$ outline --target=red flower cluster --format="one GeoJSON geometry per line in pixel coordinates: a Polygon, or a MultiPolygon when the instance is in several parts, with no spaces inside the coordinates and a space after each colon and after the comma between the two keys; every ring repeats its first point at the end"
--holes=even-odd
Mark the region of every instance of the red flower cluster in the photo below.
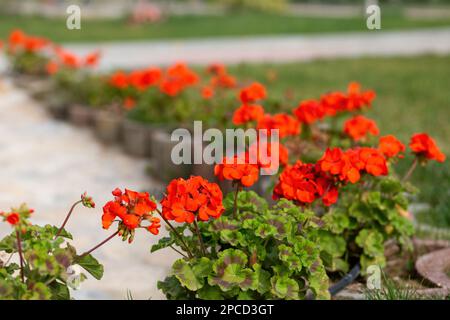
{"type": "Polygon", "coordinates": [[[246,87],[241,90],[239,95],[240,101],[244,104],[249,104],[254,103],[259,100],[262,100],[266,98],[266,91],[265,87],[261,84],[257,82],[255,82],[250,85],[246,87]]]}
{"type": "Polygon", "coordinates": [[[158,84],[161,79],[162,75],[162,71],[158,68],[150,68],[152,67],[140,70],[135,70],[129,73],[125,73],[119,70],[110,76],[109,81],[110,85],[118,89],[124,89],[128,87],[132,87],[140,91],[142,91],[150,87],[158,84]]]}
{"type": "Polygon", "coordinates": [[[9,38],[9,50],[11,53],[15,53],[19,50],[23,50],[27,52],[32,52],[32,53],[40,51],[44,49],[52,43],[47,39],[40,37],[29,36],[20,30],[15,30],[10,33],[9,38]]]}
{"type": "Polygon", "coordinates": [[[284,113],[272,115],[267,114],[259,120],[257,125],[257,129],[264,129],[268,130],[268,135],[270,135],[270,130],[275,129],[279,129],[279,138],[283,138],[287,136],[295,135],[299,134],[301,130],[299,122],[293,117],[289,115],[284,113]]]}
{"type": "Polygon", "coordinates": [[[26,210],[21,208],[21,209],[17,211],[13,211],[9,213],[4,212],[0,211],[0,217],[2,217],[4,221],[8,223],[12,226],[15,226],[24,221],[28,224],[27,220],[31,215],[34,211],[33,209],[26,209],[26,210]]]}
{"type": "Polygon", "coordinates": [[[249,153],[242,153],[242,154],[235,156],[231,158],[224,157],[223,162],[215,166],[214,172],[217,177],[221,180],[230,180],[239,183],[243,186],[248,187],[252,186],[259,178],[259,167],[255,158],[255,163],[253,164],[249,163],[249,153]]]}
{"type": "Polygon", "coordinates": [[[359,115],[347,120],[344,124],[344,132],[349,136],[355,141],[362,140],[366,138],[368,134],[374,135],[375,136],[379,134],[379,130],[374,120],[372,120],[360,115],[359,115]]]}
{"type": "Polygon", "coordinates": [[[441,151],[436,144],[434,140],[430,136],[425,133],[417,133],[419,134],[414,134],[411,138],[410,144],[409,145],[411,149],[417,156],[422,157],[429,160],[435,160],[439,162],[444,162],[446,158],[445,154],[441,152],[441,151]]]}
{"type": "Polygon", "coordinates": [[[199,81],[199,77],[195,72],[191,70],[183,63],[177,63],[167,69],[163,76],[162,80],[160,84],[160,91],[169,96],[176,96],[186,88],[190,86],[194,85],[199,81]]]}
{"type": "Polygon", "coordinates": [[[55,47],[54,50],[55,56],[52,60],[47,63],[46,68],[47,73],[51,75],[56,73],[62,67],[73,69],[81,68],[85,67],[88,68],[97,66],[98,62],[100,58],[100,52],[98,51],[89,54],[85,57],[79,57],[72,53],[59,47],[55,47]]]}
{"type": "Polygon", "coordinates": [[[299,161],[293,166],[287,166],[281,174],[275,187],[273,195],[274,199],[285,198],[300,204],[309,204],[313,202],[317,199],[321,198],[324,205],[329,206],[335,203],[338,197],[338,190],[335,186],[333,179],[331,179],[325,174],[319,170],[315,164],[305,164],[299,161]]]}
{"type": "Polygon", "coordinates": [[[9,224],[13,225],[17,225],[19,222],[20,221],[20,217],[18,213],[12,212],[14,213],[11,213],[6,216],[6,220],[9,224]]]}
{"type": "Polygon", "coordinates": [[[102,223],[104,229],[108,229],[117,217],[121,220],[120,224],[130,231],[142,226],[141,223],[145,220],[149,221],[152,224],[146,228],[154,234],[157,234],[160,226],[160,222],[158,218],[152,216],[152,212],[156,210],[157,207],[155,202],[151,201],[147,192],[138,192],[126,189],[123,193],[120,189],[116,188],[112,193],[115,198],[104,205],[103,210],[102,223]]]}
{"type": "Polygon", "coordinates": [[[227,70],[225,66],[221,64],[215,64],[208,66],[207,70],[211,75],[212,73],[212,77],[210,81],[210,85],[214,88],[232,88],[236,87],[237,83],[236,79],[233,76],[229,75],[227,70]]]}
{"type": "Polygon", "coordinates": [[[349,84],[347,93],[339,92],[332,92],[324,95],[318,100],[307,100],[300,102],[299,106],[294,110],[294,114],[296,115],[300,122],[310,124],[322,119],[327,116],[334,116],[338,113],[342,112],[359,110],[366,106],[369,107],[375,97],[375,93],[371,90],[367,91],[361,91],[361,87],[359,83],[354,82],[349,84]]]}
{"type": "Polygon", "coordinates": [[[239,125],[254,121],[258,122],[259,121],[264,117],[264,110],[262,106],[253,104],[244,104],[236,110],[235,111],[233,115],[233,122],[235,125],[239,125]]]}
{"type": "Polygon", "coordinates": [[[211,218],[219,218],[224,211],[222,202],[223,198],[222,192],[217,184],[208,182],[207,180],[199,176],[193,176],[186,180],[181,178],[172,180],[167,187],[167,194],[161,202],[162,208],[162,213],[165,219],[170,220],[174,220],[181,223],[183,222],[192,223],[195,219],[203,221],[207,221],[211,218]]]}
{"type": "Polygon", "coordinates": [[[321,171],[330,173],[332,175],[338,177],[339,181],[355,183],[359,181],[363,173],[367,173],[375,176],[388,175],[388,170],[387,163],[385,158],[379,150],[371,148],[360,148],[350,149],[344,152],[338,148],[333,149],[327,149],[325,153],[317,164],[321,171]]]}
{"type": "Polygon", "coordinates": [[[201,95],[203,99],[207,100],[211,99],[214,95],[214,90],[212,86],[205,86],[201,88],[201,95]]]}
{"type": "Polygon", "coordinates": [[[388,135],[380,138],[379,143],[378,149],[388,158],[392,158],[398,156],[399,158],[403,158],[402,154],[405,150],[405,145],[394,136],[392,135],[388,135]]]}

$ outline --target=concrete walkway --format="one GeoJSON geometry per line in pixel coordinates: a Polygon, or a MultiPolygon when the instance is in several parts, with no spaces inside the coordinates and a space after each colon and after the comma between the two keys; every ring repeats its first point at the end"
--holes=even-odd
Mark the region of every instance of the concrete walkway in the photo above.
{"type": "Polygon", "coordinates": [[[348,58],[366,56],[410,56],[422,54],[450,54],[450,28],[442,28],[412,31],[379,31],[301,36],[276,36],[206,39],[144,42],[132,42],[81,44],[66,45],[76,53],[85,54],[99,48],[103,53],[100,69],[128,68],[141,67],[152,65],[166,65],[178,61],[201,65],[217,62],[232,64],[247,62],[270,62],[274,63],[294,61],[307,61],[317,59],[348,58]]]}
{"type": "MultiPolygon", "coordinates": [[[[76,245],[80,252],[90,249],[113,232],[101,229],[102,205],[112,197],[110,193],[115,187],[126,187],[137,190],[153,190],[158,187],[145,173],[146,162],[128,157],[119,149],[101,146],[90,132],[52,119],[48,116],[43,107],[32,100],[22,91],[17,90],[0,79],[0,181],[0,210],[8,211],[10,207],[20,205],[23,201],[36,210],[32,222],[37,223],[60,225],[72,203],[78,200],[82,192],[88,191],[97,204],[97,208],[89,210],[81,207],[77,210],[66,227],[74,236],[76,245]]],[[[141,229],[137,234],[134,244],[130,245],[117,237],[94,254],[105,265],[105,274],[102,281],[97,281],[91,277],[82,284],[81,290],[74,293],[76,298],[103,299],[125,299],[128,288],[136,299],[163,298],[162,294],[156,289],[156,282],[164,277],[175,256],[170,250],[150,255],[150,247],[158,238],[141,229]]],[[[0,223],[0,239],[10,232],[10,227],[4,223],[0,223]]]]}

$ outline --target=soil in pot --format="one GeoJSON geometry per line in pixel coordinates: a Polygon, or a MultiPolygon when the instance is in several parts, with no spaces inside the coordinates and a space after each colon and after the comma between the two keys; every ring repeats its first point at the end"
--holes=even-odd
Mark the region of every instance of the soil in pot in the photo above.
{"type": "Polygon", "coordinates": [[[111,112],[107,110],[100,110],[95,113],[95,131],[97,136],[103,143],[108,144],[112,144],[118,142],[120,142],[121,136],[123,118],[119,115],[115,113],[111,112]]]}

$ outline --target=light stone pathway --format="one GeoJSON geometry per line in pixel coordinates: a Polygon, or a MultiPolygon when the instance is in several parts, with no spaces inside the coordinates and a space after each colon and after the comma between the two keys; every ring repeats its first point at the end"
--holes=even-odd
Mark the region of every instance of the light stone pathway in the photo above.
{"type": "MultiPolygon", "coordinates": [[[[102,205],[112,197],[110,193],[115,187],[126,187],[137,190],[153,190],[159,187],[145,174],[146,162],[128,157],[119,148],[105,147],[98,143],[91,132],[51,119],[41,105],[30,99],[23,91],[16,89],[2,79],[0,74],[0,209],[5,211],[24,202],[36,210],[32,219],[33,223],[47,223],[60,225],[72,203],[78,200],[81,194],[85,191],[92,195],[97,205],[96,209],[77,208],[66,228],[73,234],[76,246],[80,252],[88,250],[111,234],[113,230],[107,231],[102,229],[101,224],[102,205]]],[[[89,280],[82,283],[81,290],[74,292],[74,296],[79,299],[124,299],[129,289],[135,299],[159,299],[163,297],[156,287],[157,279],[163,279],[175,256],[170,250],[150,254],[150,247],[158,238],[144,230],[140,230],[131,245],[116,238],[95,252],[95,256],[105,265],[104,279],[98,281],[89,276],[89,280]]],[[[0,222],[0,238],[4,237],[11,229],[5,224],[0,222]]]]}
{"type": "Polygon", "coordinates": [[[275,63],[295,61],[308,61],[318,59],[351,58],[366,56],[411,56],[425,54],[437,54],[444,55],[450,53],[450,28],[439,28],[435,29],[398,31],[376,31],[302,35],[258,36],[204,39],[157,41],[141,41],[80,44],[69,44],[65,46],[78,54],[86,54],[95,50],[100,49],[103,53],[99,69],[130,68],[143,67],[151,65],[165,65],[180,61],[193,64],[203,65],[215,62],[234,64],[248,62],[266,62],[275,63]]]}

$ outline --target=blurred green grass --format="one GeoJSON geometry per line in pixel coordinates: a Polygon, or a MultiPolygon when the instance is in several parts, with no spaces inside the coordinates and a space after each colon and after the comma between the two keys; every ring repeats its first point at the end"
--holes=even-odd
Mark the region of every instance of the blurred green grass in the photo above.
{"type": "MultiPolygon", "coordinates": [[[[364,16],[349,18],[309,17],[264,13],[242,12],[228,15],[199,15],[172,16],[156,24],[134,25],[128,23],[126,19],[106,19],[96,20],[82,19],[81,30],[68,30],[64,18],[46,18],[35,16],[0,15],[0,38],[5,38],[12,29],[19,28],[29,33],[47,37],[57,42],[64,42],[130,40],[181,39],[190,38],[259,35],[297,34],[306,34],[326,32],[361,31],[368,32],[364,16]]],[[[382,30],[408,29],[450,26],[450,18],[432,19],[411,19],[403,15],[400,10],[390,8],[383,9],[382,22],[382,30]]]]}
{"type": "MultiPolygon", "coordinates": [[[[348,59],[302,63],[252,65],[241,65],[231,68],[231,72],[245,79],[265,79],[268,86],[269,96],[276,97],[285,96],[287,91],[292,96],[291,105],[284,107],[288,109],[294,108],[299,100],[318,97],[323,93],[333,90],[345,90],[349,81],[358,81],[366,88],[375,89],[377,96],[374,105],[367,115],[377,121],[382,134],[394,134],[407,144],[412,133],[426,132],[436,139],[437,143],[446,154],[450,155],[450,89],[450,56],[440,57],[434,55],[408,58],[370,58],[348,59]],[[269,83],[268,78],[277,78],[269,83]]],[[[450,226],[450,171],[449,160],[442,164],[431,162],[424,168],[418,168],[413,177],[412,182],[421,189],[417,201],[429,203],[432,209],[419,215],[420,220],[438,226],[450,226]]],[[[409,155],[399,163],[397,169],[400,174],[406,173],[413,158],[409,155]]]]}

